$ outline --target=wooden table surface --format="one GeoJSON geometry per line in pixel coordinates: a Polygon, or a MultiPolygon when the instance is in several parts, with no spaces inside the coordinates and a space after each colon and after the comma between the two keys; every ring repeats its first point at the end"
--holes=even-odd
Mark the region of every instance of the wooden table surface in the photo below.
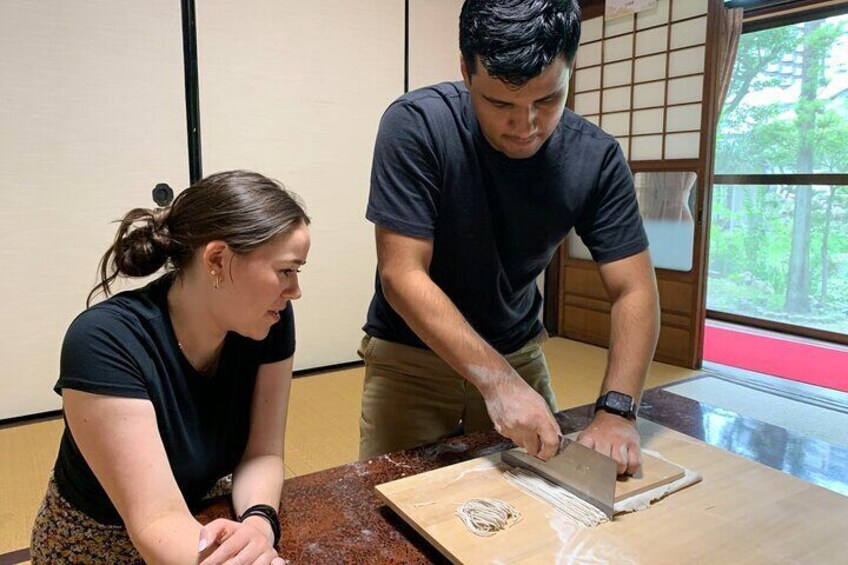
{"type": "MultiPolygon", "coordinates": [[[[373,488],[378,484],[501,451],[513,446],[493,431],[453,438],[442,443],[417,448],[290,479],[285,482],[280,516],[283,535],[280,546],[282,555],[293,563],[443,563],[448,561],[416,532],[383,504],[373,488]]],[[[838,493],[848,497],[848,449],[803,436],[785,429],[753,420],[661,390],[648,390],[643,397],[640,417],[838,493]]],[[[563,431],[569,433],[584,428],[591,416],[590,406],[557,413],[557,419],[563,431]]],[[[229,499],[220,499],[200,513],[201,522],[220,517],[233,517],[229,499]]]]}

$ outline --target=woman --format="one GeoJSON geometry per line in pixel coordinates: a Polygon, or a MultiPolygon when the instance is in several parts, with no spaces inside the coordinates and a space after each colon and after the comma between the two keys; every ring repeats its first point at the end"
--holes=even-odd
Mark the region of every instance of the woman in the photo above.
{"type": "Polygon", "coordinates": [[[116,295],[84,311],[70,326],[62,347],[60,375],[55,390],[62,395],[66,427],[49,489],[35,521],[32,543],[32,563],[199,563],[283,564],[275,549],[279,536],[278,508],[284,476],[283,449],[295,338],[291,301],[301,296],[297,275],[310,247],[309,218],[294,197],[275,182],[254,172],[233,171],[213,175],[183,191],[167,209],[130,211],[121,223],[114,243],[101,260],[101,282],[88,297],[102,290],[107,296],[117,276],[144,277],[166,266],[166,274],[143,288],[116,295]],[[239,521],[218,520],[203,527],[191,514],[217,481],[232,473],[232,502],[239,521]]]}

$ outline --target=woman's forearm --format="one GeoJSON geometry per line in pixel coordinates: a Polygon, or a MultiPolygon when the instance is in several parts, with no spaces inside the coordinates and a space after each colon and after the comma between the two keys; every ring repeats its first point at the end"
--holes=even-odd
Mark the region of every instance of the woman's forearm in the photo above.
{"type": "Polygon", "coordinates": [[[199,562],[200,555],[198,551],[198,547],[201,525],[187,510],[183,512],[175,512],[163,515],[140,528],[128,528],[131,539],[146,563],[161,565],[194,564],[199,562]]]}
{"type": "Polygon", "coordinates": [[[235,512],[239,515],[251,506],[258,504],[267,504],[278,510],[280,502],[284,477],[284,465],[282,457],[275,455],[258,455],[244,458],[233,473],[233,491],[232,495],[235,512]]]}

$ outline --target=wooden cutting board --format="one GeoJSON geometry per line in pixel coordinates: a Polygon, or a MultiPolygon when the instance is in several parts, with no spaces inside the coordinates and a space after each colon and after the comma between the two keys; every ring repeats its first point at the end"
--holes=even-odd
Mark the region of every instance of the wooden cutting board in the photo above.
{"type": "Polygon", "coordinates": [[[501,477],[499,453],[380,485],[376,489],[389,506],[454,563],[712,563],[723,562],[742,563],[841,562],[848,550],[848,498],[643,420],[639,424],[643,447],[658,452],[670,460],[704,475],[702,482],[678,492],[640,512],[615,516],[615,521],[592,528],[580,526],[545,503],[519,490],[501,477]],[[509,529],[486,539],[468,532],[455,514],[456,508],[470,498],[491,497],[509,502],[521,512],[524,520],[509,529]]]}

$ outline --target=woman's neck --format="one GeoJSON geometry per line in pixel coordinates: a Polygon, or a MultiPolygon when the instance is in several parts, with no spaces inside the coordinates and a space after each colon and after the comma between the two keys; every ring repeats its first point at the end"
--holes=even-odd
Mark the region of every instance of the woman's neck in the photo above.
{"type": "Polygon", "coordinates": [[[194,368],[200,373],[210,373],[215,368],[227,331],[221,328],[212,315],[209,291],[193,283],[190,277],[177,276],[174,280],[167,294],[167,303],[172,326],[182,353],[194,368]]]}

